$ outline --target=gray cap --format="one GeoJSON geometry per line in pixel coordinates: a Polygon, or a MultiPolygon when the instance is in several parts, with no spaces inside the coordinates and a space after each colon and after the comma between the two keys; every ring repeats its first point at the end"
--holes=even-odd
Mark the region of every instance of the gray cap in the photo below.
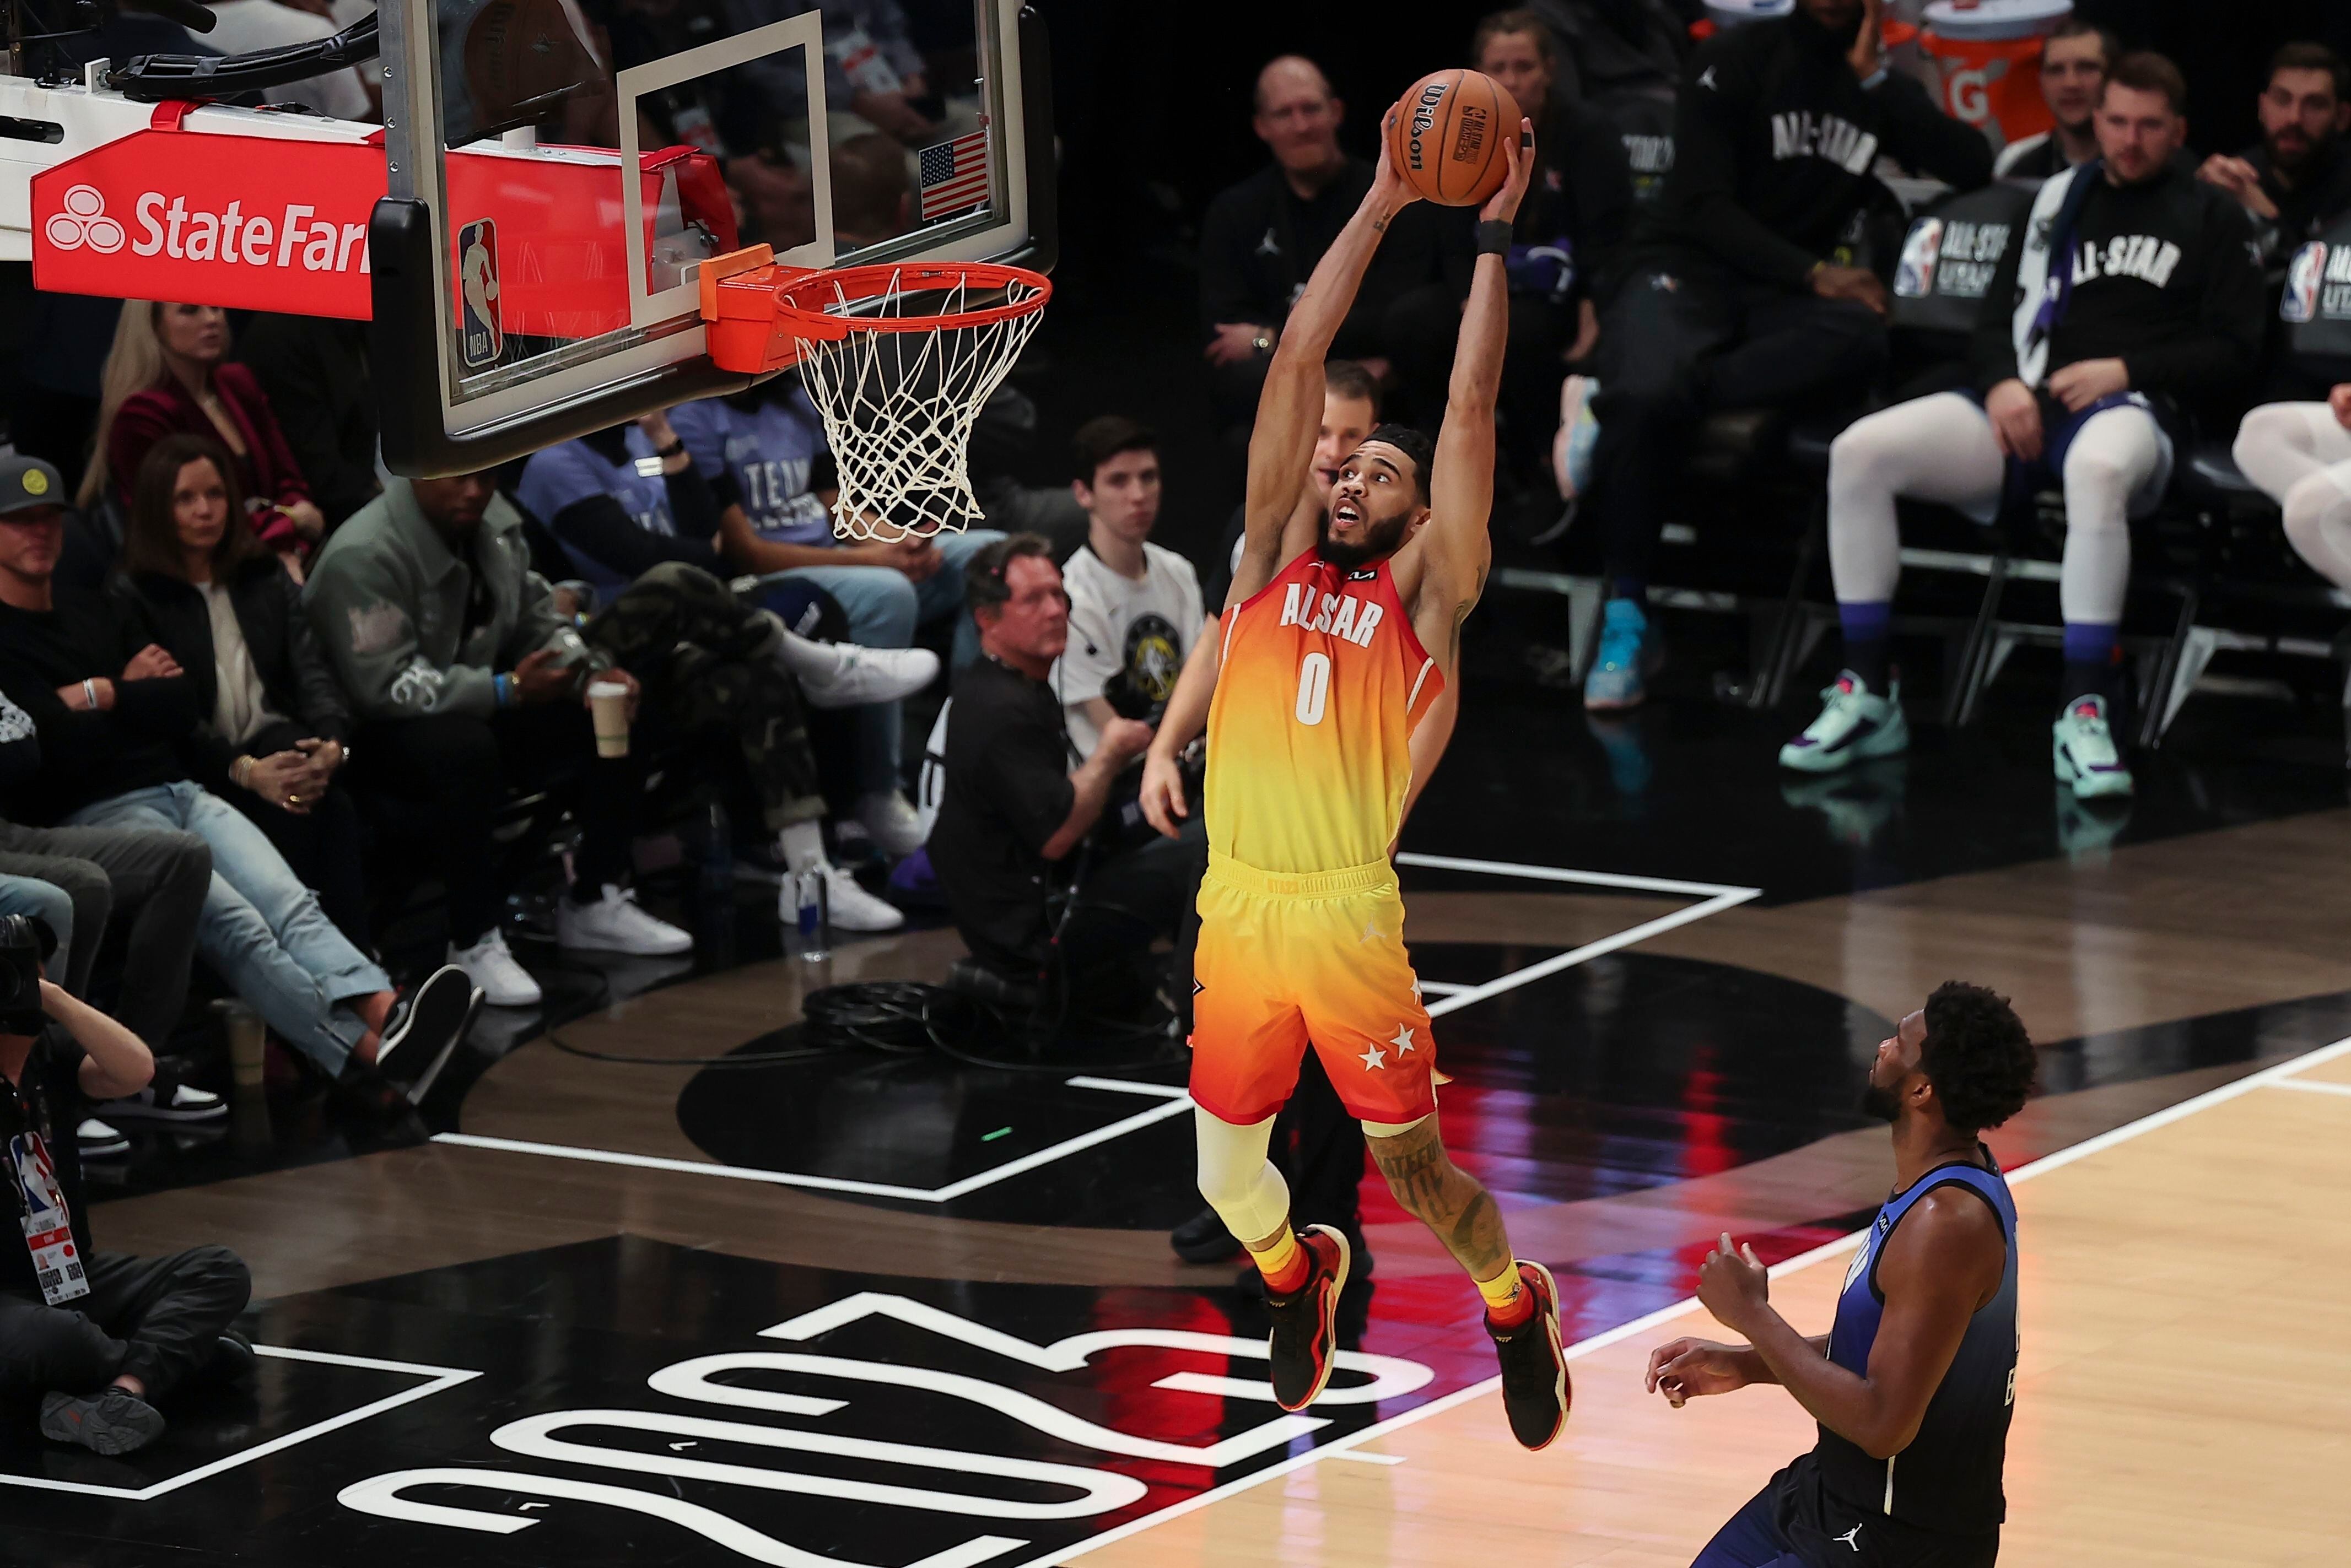
{"type": "Polygon", "coordinates": [[[70,500],[57,470],[40,459],[17,454],[0,457],[0,517],[45,507],[65,507],[70,500]]]}

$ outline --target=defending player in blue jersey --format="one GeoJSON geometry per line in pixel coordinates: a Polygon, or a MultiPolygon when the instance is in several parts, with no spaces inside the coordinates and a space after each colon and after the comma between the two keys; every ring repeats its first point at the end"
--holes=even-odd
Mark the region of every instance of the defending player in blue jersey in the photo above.
{"type": "Polygon", "coordinates": [[[1700,1268],[1698,1299],[1722,1324],[1751,1340],[1745,1347],[1680,1337],[1652,1352],[1646,1384],[1679,1408],[1688,1399],[1760,1383],[1782,1384],[1820,1423],[1817,1446],[1780,1471],[1707,1545],[1694,1568],[1990,1568],[2005,1513],[2002,1472],[2018,1349],[2015,1210],[1996,1163],[1978,1137],[2023,1106],[2035,1076],[2034,1047],[2005,998],[1956,981],[1941,986],[1877,1048],[1864,1105],[1892,1121],[1897,1182],[1848,1268],[1830,1335],[1802,1337],[1769,1303],[1766,1269],[1726,1234],[1700,1268]]]}

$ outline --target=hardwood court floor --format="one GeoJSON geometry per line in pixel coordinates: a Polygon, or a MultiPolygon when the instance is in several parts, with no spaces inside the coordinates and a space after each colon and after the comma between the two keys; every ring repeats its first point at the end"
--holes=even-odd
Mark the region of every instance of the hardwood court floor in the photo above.
{"type": "MultiPolygon", "coordinates": [[[[2008,1568],[2338,1563],[2351,1530],[2351,1340],[2341,1334],[2342,1303],[2351,1286],[2351,1056],[2332,1047],[2093,1143],[2019,1181],[2022,1351],[2007,1477],[2011,1515],[2001,1558],[2008,1568]]],[[[1529,1456],[1510,1440],[1495,1393],[1481,1394],[1363,1441],[1355,1463],[1326,1450],[1312,1462],[1089,1554],[1096,1568],[1184,1568],[1210,1564],[1461,1564],[1524,1563],[1679,1568],[1784,1459],[1812,1444],[1812,1425],[1779,1390],[1754,1389],[1674,1410],[1639,1387],[1649,1348],[1678,1334],[1725,1334],[1690,1303],[1625,1332],[1602,1336],[1576,1358],[1574,1419],[1554,1449],[1529,1456]]],[[[1771,1287],[1775,1303],[1803,1330],[1825,1330],[1846,1263],[1842,1245],[1785,1267],[1771,1287]]]]}

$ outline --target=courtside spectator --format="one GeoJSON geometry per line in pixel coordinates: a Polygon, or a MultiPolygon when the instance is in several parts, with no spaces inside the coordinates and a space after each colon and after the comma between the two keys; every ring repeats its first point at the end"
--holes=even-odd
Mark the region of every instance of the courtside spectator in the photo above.
{"type": "Polygon", "coordinates": [[[1103,724],[1092,755],[1074,765],[1061,706],[1046,678],[1068,643],[1069,602],[1042,537],[1020,534],[992,544],[974,559],[968,581],[985,656],[956,673],[954,722],[946,739],[945,793],[927,847],[956,927],[978,966],[1009,987],[1036,988],[1057,960],[1075,1008],[1103,1011],[1134,1007],[1154,990],[1146,960],[1153,940],[1176,933],[1207,863],[1205,834],[1196,828],[1178,839],[1146,834],[1144,842],[1089,848],[1122,771],[1149,745],[1153,731],[1141,722],[1114,716],[1103,724]],[[1051,901],[1075,877],[1074,903],[1056,933],[1051,901]]]}
{"type": "MultiPolygon", "coordinates": [[[[902,571],[876,572],[896,561],[934,576],[947,552],[959,560],[977,545],[952,535],[942,548],[920,541],[833,549],[830,496],[809,493],[813,456],[823,454],[823,434],[795,376],[776,376],[730,404],[689,404],[531,455],[514,497],[544,521],[584,577],[610,597],[664,561],[696,566],[716,576],[781,574],[802,590],[770,587],[758,597],[789,622],[820,590],[838,603],[850,624],[847,644],[819,644],[788,631],[803,657],[804,693],[815,708],[858,708],[858,819],[887,855],[906,856],[923,846],[912,808],[898,791],[898,699],[925,687],[938,671],[938,655],[914,647],[915,588],[905,585],[905,617],[895,614],[902,571]],[[793,571],[817,559],[840,563],[848,556],[866,566],[793,571]]],[[[946,574],[958,591],[963,574],[946,574]]]]}
{"type": "Polygon", "coordinates": [[[357,778],[406,802],[432,823],[426,846],[446,891],[451,958],[495,1005],[535,1005],[540,988],[513,960],[496,921],[507,889],[499,885],[491,827],[508,789],[577,773],[575,808],[581,830],[570,893],[558,902],[557,937],[560,945],[655,956],[689,950],[691,936],[640,909],[630,888],[631,844],[642,814],[643,755],[598,756],[585,696],[586,676],[603,664],[553,607],[546,583],[530,571],[520,516],[483,474],[414,481],[397,479],[328,541],[305,587],[304,609],[355,710],[357,778]]]}
{"type": "Polygon", "coordinates": [[[323,317],[257,313],[246,323],[235,347],[235,357],[257,378],[301,474],[329,532],[381,492],[381,477],[377,466],[380,435],[364,323],[323,317]]]}
{"type": "MultiPolygon", "coordinates": [[[[1252,416],[1270,358],[1293,300],[1371,184],[1374,166],[1343,152],[1337,140],[1345,109],[1317,65],[1302,57],[1285,56],[1270,62],[1259,75],[1253,100],[1253,128],[1273,156],[1268,167],[1217,195],[1204,216],[1200,238],[1201,310],[1220,414],[1228,421],[1243,423],[1252,416]]],[[[1364,362],[1383,381],[1393,369],[1386,313],[1406,292],[1438,283],[1435,209],[1416,203],[1391,224],[1332,352],[1364,362]]]]}
{"type": "Polygon", "coordinates": [[[2262,140],[2239,157],[2215,153],[2199,168],[2199,177],[2232,194],[2252,216],[2269,293],[2263,354],[2253,400],[2262,403],[2310,400],[2325,397],[2330,379],[2300,364],[2293,352],[2290,331],[2279,310],[2294,255],[2351,208],[2351,156],[2345,150],[2345,130],[2351,128],[2351,82],[2342,57],[2323,44],[2288,43],[2272,57],[2267,80],[2257,104],[2262,140]]]}
{"type": "MultiPolygon", "coordinates": [[[[74,1129],[93,1100],[120,1100],[148,1088],[155,1066],[150,1048],[130,1031],[44,979],[38,996],[43,1023],[36,1033],[0,1033],[0,1073],[11,1091],[0,1104],[0,1158],[9,1165],[9,1204],[25,1237],[43,1239],[0,1262],[0,1381],[39,1398],[39,1429],[48,1438],[117,1456],[144,1447],[164,1431],[162,1406],[174,1394],[210,1383],[247,1381],[256,1367],[253,1350],[230,1326],[249,1300],[251,1277],[244,1262],[224,1247],[200,1246],[166,1257],[142,1259],[94,1249],[74,1129]]],[[[0,948],[39,950],[40,934],[26,919],[0,919],[0,948]]]]}
{"type": "Polygon", "coordinates": [[[675,560],[713,571],[723,570],[716,543],[720,529],[716,506],[702,470],[663,411],[542,450],[528,459],[513,498],[556,538],[579,576],[609,597],[657,564],[675,560]]]}
{"type": "Polygon", "coordinates": [[[2326,401],[2269,403],[2246,414],[2234,444],[2234,457],[2241,472],[2283,507],[2285,535],[2304,561],[2338,587],[2351,589],[2351,383],[2336,384],[2326,401]]]}
{"type": "Polygon", "coordinates": [[[2213,154],[2198,169],[2198,177],[2232,194],[2253,218],[2265,268],[2282,269],[2294,252],[2351,206],[2351,157],[2344,154],[2344,133],[2351,128],[2351,84],[2343,57],[2323,44],[2303,42],[2285,45],[2271,59],[2267,78],[2257,105],[2262,140],[2239,155],[2213,154]]]}
{"type": "Polygon", "coordinates": [[[405,1094],[376,1071],[403,1044],[396,1071],[423,1074],[439,1063],[470,1015],[471,987],[447,969],[434,973],[399,1015],[389,977],[328,920],[313,896],[251,822],[192,780],[178,753],[199,722],[190,682],[167,650],[140,638],[117,603],[107,596],[58,587],[51,580],[63,534],[61,508],[0,512],[0,691],[33,719],[42,747],[42,773],[25,794],[36,815],[78,826],[183,829],[201,836],[212,850],[213,869],[199,922],[198,949],[210,963],[287,1044],[315,1064],[358,1108],[376,1113],[405,1108],[405,1094]]]}
{"type": "Polygon", "coordinates": [[[335,786],[353,727],[348,702],[300,607],[300,588],[252,535],[225,452],[204,437],[174,435],[151,449],[133,486],[118,591],[125,600],[138,638],[162,646],[183,670],[200,722],[182,750],[196,782],[254,821],[319,900],[329,919],[363,950],[372,947],[364,883],[360,819],[348,791],[335,786]]]}
{"type": "MultiPolygon", "coordinates": [[[[775,377],[740,394],[680,406],[672,420],[697,467],[710,475],[719,504],[719,548],[729,569],[781,583],[810,583],[833,598],[847,618],[849,640],[886,662],[931,658],[911,648],[920,627],[955,619],[954,662],[960,666],[977,655],[977,637],[964,602],[964,567],[974,553],[1002,535],[994,530],[943,531],[932,538],[856,541],[837,538],[831,514],[838,482],[820,421],[796,377],[775,377]]],[[[857,817],[878,846],[893,857],[911,854],[924,841],[918,817],[904,794],[902,710],[895,700],[864,708],[857,716],[857,817]]]]}
{"type": "Polygon", "coordinates": [[[315,503],[261,386],[249,368],[226,360],[231,337],[225,314],[215,306],[126,300],[104,370],[96,444],[76,499],[86,511],[109,495],[124,504],[147,450],[169,433],[197,434],[218,440],[231,455],[256,536],[278,555],[304,553],[324,533],[325,516],[315,503]]]}
{"type": "MultiPolygon", "coordinates": [[[[57,944],[49,967],[72,995],[96,1002],[89,990],[93,968],[114,913],[121,909],[130,921],[124,961],[126,972],[132,980],[108,1011],[145,1042],[166,1043],[185,999],[200,916],[211,874],[211,852],[201,838],[183,831],[105,828],[38,828],[0,820],[0,912],[35,916],[47,921],[57,944]]],[[[39,738],[29,714],[0,696],[0,798],[11,801],[37,777],[40,765],[39,738]]],[[[0,492],[13,483],[8,471],[19,459],[0,464],[0,492]]],[[[161,1097],[167,1108],[179,1098],[169,1085],[161,1097]]]]}
{"type": "MultiPolygon", "coordinates": [[[[1367,369],[1352,360],[1330,359],[1324,364],[1325,397],[1312,462],[1316,479],[1325,492],[1335,482],[1340,465],[1380,421],[1381,399],[1378,385],[1367,369]]],[[[1244,509],[1237,505],[1216,551],[1205,601],[1218,613],[1223,608],[1244,542],[1244,509]]]]}
{"type": "Polygon", "coordinates": [[[2062,486],[2067,524],[2060,587],[2065,670],[2052,747],[2057,778],[2079,798],[2128,795],[2134,784],[2122,744],[2120,623],[2130,569],[2130,522],[2161,500],[2190,413],[2228,401],[2253,370],[2261,342],[2261,286],[2247,217],[2231,198],[2174,164],[2184,133],[2185,79],[2162,57],[2137,53],[2121,58],[2108,75],[2096,119],[2102,159],[2045,182],[2027,223],[2015,225],[1978,317],[1971,350],[1972,389],[1908,401],[1855,422],[1833,444],[1828,490],[1831,564],[1844,630],[1845,668],[1818,720],[1781,751],[1782,766],[1821,773],[1905,749],[1907,738],[1890,650],[1890,605],[1899,571],[1896,497],[1937,502],[1990,522],[2006,493],[2062,486]]]}
{"type": "Polygon", "coordinates": [[[2042,182],[2098,156],[2094,116],[2107,70],[2122,52],[2112,32],[2077,16],[2068,16],[2057,24],[2043,42],[2039,70],[2040,89],[2053,122],[2053,130],[2021,138],[2003,148],[1995,161],[1996,178],[2042,182]]]}
{"type": "Polygon", "coordinates": [[[1622,284],[1603,315],[1593,485],[1611,592],[1599,650],[1584,691],[1587,708],[1615,711],[1640,703],[1658,648],[1645,609],[1652,557],[1690,434],[1709,410],[1862,400],[1886,363],[1886,290],[1876,273],[1848,264],[1847,234],[1867,207],[1879,155],[1968,190],[1990,179],[1991,152],[1981,133],[1939,112],[1917,81],[1888,67],[1872,8],[1856,0],[1799,0],[1791,16],[1718,32],[1692,56],[1677,113],[1677,161],[1660,205],[1646,221],[1622,284]]]}
{"type": "MultiPolygon", "coordinates": [[[[1560,389],[1569,362],[1586,359],[1598,342],[1598,301],[1606,297],[1635,211],[1623,138],[1610,123],[1573,95],[1560,78],[1561,66],[1551,32],[1531,8],[1489,14],[1473,34],[1471,56],[1475,67],[1501,82],[1535,124],[1535,165],[1508,253],[1510,329],[1499,396],[1504,455],[1514,477],[1527,483],[1550,477],[1539,472],[1559,422],[1560,389]]],[[[1448,227],[1466,274],[1474,231],[1466,211],[1448,227]]],[[[1441,338],[1450,346],[1458,317],[1442,322],[1441,338]]],[[[1443,380],[1416,372],[1431,386],[1443,380]]]]}
{"type": "Polygon", "coordinates": [[[1204,611],[1196,573],[1182,556],[1148,542],[1161,506],[1161,469],[1155,432],[1123,416],[1106,414],[1081,426],[1074,437],[1078,472],[1071,488],[1090,517],[1090,540],[1063,565],[1063,580],[1069,601],[1066,649],[1053,666],[1050,680],[1064,707],[1070,740],[1081,758],[1092,757],[1109,722],[1117,715],[1155,723],[1202,628],[1204,611]]]}

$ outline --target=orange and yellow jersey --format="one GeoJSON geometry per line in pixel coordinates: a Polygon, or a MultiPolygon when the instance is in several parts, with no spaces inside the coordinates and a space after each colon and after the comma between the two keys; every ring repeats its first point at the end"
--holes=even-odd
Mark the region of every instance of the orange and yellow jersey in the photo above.
{"type": "Polygon", "coordinates": [[[1442,689],[1443,679],[1411,627],[1386,562],[1353,570],[1329,563],[1311,548],[1289,564],[1260,593],[1223,613],[1219,676],[1208,718],[1205,809],[1211,849],[1258,870],[1291,875],[1327,872],[1384,861],[1400,824],[1412,772],[1409,734],[1442,689]]]}

